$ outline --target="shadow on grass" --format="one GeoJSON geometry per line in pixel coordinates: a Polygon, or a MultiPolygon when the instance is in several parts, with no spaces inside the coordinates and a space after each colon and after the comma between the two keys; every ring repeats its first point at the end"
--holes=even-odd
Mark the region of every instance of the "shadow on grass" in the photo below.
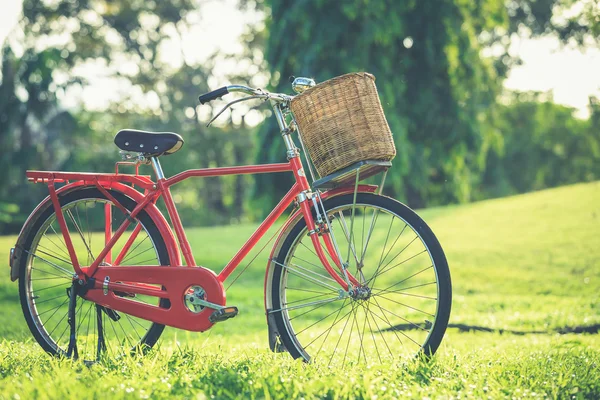
{"type": "MultiPolygon", "coordinates": [[[[449,323],[448,328],[456,328],[461,332],[483,332],[520,335],[533,334],[551,334],[555,333],[562,334],[598,334],[600,331],[600,324],[596,324],[587,326],[571,326],[546,330],[523,330],[495,329],[482,326],[463,324],[457,324],[449,323]]],[[[424,329],[427,327],[423,324],[399,324],[381,331],[402,331],[418,329],[424,329]]]]}

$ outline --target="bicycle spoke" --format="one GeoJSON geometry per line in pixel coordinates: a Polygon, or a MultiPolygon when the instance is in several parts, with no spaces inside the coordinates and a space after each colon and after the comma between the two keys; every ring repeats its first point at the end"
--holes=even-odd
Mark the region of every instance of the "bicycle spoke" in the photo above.
{"type": "Polygon", "coordinates": [[[41,313],[38,313],[37,316],[40,316],[46,314],[46,313],[51,311],[56,310],[55,313],[52,314],[48,320],[49,321],[60,308],[61,307],[70,299],[67,298],[62,304],[51,309],[45,311],[41,313]]]}
{"type": "MultiPolygon", "coordinates": [[[[66,324],[66,325],[58,339],[55,342],[59,347],[62,339],[69,328],[69,324],[66,324]]],[[[55,327],[49,334],[51,336],[54,331],[62,322],[68,315],[69,314],[65,313],[59,322],[55,327]]],[[[83,306],[83,302],[81,302],[79,306],[79,308],[76,312],[76,315],[79,315],[81,310],[83,306]]]]}
{"type": "MultiPolygon", "coordinates": [[[[50,331],[49,335],[53,335],[52,334],[56,329],[68,315],[67,313],[64,313],[63,316],[58,322],[55,326],[52,331],[50,331]]],[[[59,340],[56,341],[57,344],[60,343],[60,339],[62,338],[68,327],[68,323],[67,325],[60,336],[59,340]]],[[[81,304],[80,307],[81,309],[81,304]]],[[[68,299],[67,300],[68,302],[68,299]]]]}
{"type": "Polygon", "coordinates": [[[83,243],[87,250],[89,256],[88,263],[89,265],[95,259],[87,242],[84,237],[83,233],[80,228],[75,219],[71,211],[72,210],[67,210],[66,213],[70,218],[83,243]]]}
{"type": "MultiPolygon", "coordinates": [[[[382,363],[381,355],[380,355],[376,340],[375,338],[374,331],[368,318],[369,312],[370,303],[367,303],[367,306],[362,305],[364,310],[365,310],[365,318],[368,323],[370,331],[374,346],[376,350],[379,361],[382,363]]],[[[383,341],[386,346],[392,357],[393,359],[393,354],[389,348],[385,339],[386,338],[382,338],[383,341]]],[[[375,320],[373,319],[374,323],[376,324],[375,320]]]]}
{"type": "Polygon", "coordinates": [[[325,296],[329,296],[332,294],[328,293],[326,293],[324,294],[319,295],[308,297],[310,298],[305,298],[300,300],[290,301],[292,302],[287,302],[286,305],[288,305],[300,302],[306,301],[325,296]]]}
{"type": "Polygon", "coordinates": [[[34,270],[39,271],[39,273],[56,277],[63,279],[69,280],[72,278],[66,277],[63,275],[58,275],[48,271],[37,268],[33,268],[33,267],[30,269],[34,270]]]}
{"type": "Polygon", "coordinates": [[[58,265],[47,260],[37,255],[26,250],[22,250],[32,256],[43,261],[45,263],[53,267],[58,270],[63,272],[71,279],[73,275],[73,273],[69,271],[62,267],[58,266],[58,265]]]}
{"type": "Polygon", "coordinates": [[[435,315],[429,313],[419,309],[405,304],[391,299],[387,297],[380,294],[378,296],[382,298],[395,303],[422,313],[432,317],[435,318],[435,315]]]}
{"type": "MultiPolygon", "coordinates": [[[[359,262],[358,257],[356,253],[355,245],[353,243],[354,237],[352,237],[352,242],[351,240],[351,236],[354,236],[348,230],[347,224],[346,223],[345,218],[342,212],[338,212],[339,218],[340,223],[339,224],[346,238],[346,239],[349,243],[350,248],[355,260],[357,266],[358,268],[359,262]]],[[[349,260],[346,261],[349,262],[349,260]]]]}
{"type": "Polygon", "coordinates": [[[377,277],[387,272],[396,267],[401,265],[422,254],[427,253],[427,249],[424,249],[424,250],[420,252],[391,267],[378,273],[378,274],[373,276],[372,280],[374,281],[377,277]]]}
{"type": "MultiPolygon", "coordinates": [[[[373,214],[371,221],[371,225],[369,231],[367,235],[367,239],[363,250],[362,253],[360,263],[361,265],[364,261],[364,257],[367,251],[367,250],[376,221],[378,216],[379,210],[380,209],[374,209],[373,214]]],[[[392,223],[394,218],[393,216],[392,221],[392,223]]],[[[391,230],[391,226],[390,224],[390,228],[391,230]]]]}
{"type": "MultiPolygon", "coordinates": [[[[292,257],[294,258],[312,266],[313,266],[318,269],[324,269],[324,267],[317,265],[306,260],[300,257],[296,256],[292,257]]],[[[332,280],[334,283],[335,281],[329,277],[319,274],[311,270],[306,269],[308,268],[303,268],[303,269],[321,277],[332,280]]],[[[295,264],[293,265],[297,266],[299,265],[295,264]]]]}
{"type": "Polygon", "coordinates": [[[393,312],[380,306],[378,307],[383,311],[387,312],[392,315],[404,321],[413,326],[426,332],[428,332],[427,329],[425,329],[416,324],[409,320],[405,318],[400,316],[393,312]]]}
{"type": "Polygon", "coordinates": [[[48,253],[51,251],[51,250],[44,247],[45,246],[38,245],[38,249],[37,252],[38,252],[53,258],[66,264],[69,265],[71,264],[71,261],[65,259],[55,254],[48,253]],[[48,251],[47,252],[39,249],[42,248],[48,251]]]}
{"type": "Polygon", "coordinates": [[[54,241],[52,241],[44,232],[43,236],[46,238],[57,247],[57,249],[61,250],[66,257],[66,258],[70,258],[69,254],[68,253],[66,243],[64,242],[64,238],[62,234],[58,234],[54,228],[52,224],[50,224],[49,227],[54,233],[55,235],[56,236],[60,238],[59,240],[63,245],[62,247],[57,245],[54,241]]]}
{"type": "MultiPolygon", "coordinates": [[[[36,288],[35,293],[39,293],[39,292],[55,288],[60,286],[64,286],[69,285],[66,283],[61,283],[59,284],[47,287],[41,288],[43,289],[37,289],[36,288]]],[[[34,293],[30,291],[30,294],[32,294],[34,293]]]]}
{"type": "MultiPolygon", "coordinates": [[[[384,293],[394,293],[406,296],[415,297],[432,300],[436,300],[437,302],[437,298],[428,296],[419,295],[397,291],[389,291],[384,293]]],[[[377,293],[372,295],[372,297],[376,297],[381,295],[381,292],[377,292],[377,293]]],[[[434,282],[426,284],[422,285],[419,285],[419,287],[422,286],[434,284],[436,283],[434,282]]]]}
{"type": "MultiPolygon", "coordinates": [[[[397,286],[402,283],[405,282],[415,276],[429,269],[433,268],[433,266],[430,266],[416,273],[405,279],[390,286],[385,289],[379,291],[378,293],[384,293],[388,292],[390,288],[397,286]]],[[[415,288],[432,284],[436,284],[436,282],[430,282],[428,283],[422,284],[409,287],[407,287],[399,289],[399,291],[404,290],[415,288]]]]}
{"type": "MultiPolygon", "coordinates": [[[[303,332],[322,321],[326,319],[332,315],[337,312],[339,313],[345,306],[345,301],[340,308],[333,311],[324,317],[316,321],[310,325],[301,330],[297,332],[296,331],[296,336],[300,335],[303,332]]],[[[308,347],[308,346],[309,345],[305,346],[308,347]]]]}
{"type": "MultiPolygon", "coordinates": [[[[339,337],[333,352],[332,351],[331,357],[329,361],[328,366],[332,364],[331,363],[335,354],[336,354],[337,349],[342,338],[346,328],[349,320],[351,319],[349,318],[347,318],[345,323],[341,333],[339,337]]],[[[352,309],[351,308],[350,313],[352,313],[352,309]]],[[[352,304],[351,304],[352,306],[354,305],[352,304]]]]}
{"type": "Polygon", "coordinates": [[[354,323],[356,322],[355,313],[355,308],[356,306],[353,302],[352,307],[352,323],[349,331],[348,340],[346,346],[342,363],[344,366],[347,355],[349,347],[350,341],[352,337],[354,323]]]}
{"type": "MultiPolygon", "coordinates": [[[[91,260],[87,263],[90,264],[94,259],[95,258],[91,255],[93,254],[91,247],[91,233],[89,229],[89,224],[88,227],[87,231],[88,235],[88,239],[87,243],[89,244],[89,253],[91,257],[91,260]]],[[[81,217],[80,217],[78,209],[79,209],[76,205],[74,208],[77,215],[77,218],[79,222],[78,227],[81,230],[79,227],[81,224],[81,217]]],[[[83,236],[82,234],[82,238],[83,240],[83,236]]],[[[85,207],[85,202],[84,205],[85,207]]]]}
{"type": "Polygon", "coordinates": [[[381,308],[377,301],[373,297],[373,301],[374,301],[376,306],[382,311],[382,314],[383,318],[373,311],[372,314],[373,315],[379,318],[383,321],[389,326],[396,337],[401,344],[403,344],[402,340],[399,337],[396,332],[398,331],[394,329],[394,327],[389,320],[381,308]]]}
{"type": "Polygon", "coordinates": [[[418,239],[418,236],[415,236],[406,246],[389,261],[388,260],[387,264],[383,267],[384,269],[390,264],[401,254],[413,243],[418,239]]]}
{"type": "Polygon", "coordinates": [[[58,296],[48,299],[46,299],[42,301],[37,301],[35,302],[36,306],[53,300],[64,297],[64,293],[63,295],[58,296]]]}
{"type": "Polygon", "coordinates": [[[274,313],[276,312],[294,310],[315,305],[322,305],[330,303],[336,301],[341,300],[338,296],[337,298],[329,299],[307,303],[303,305],[294,306],[290,307],[284,307],[270,311],[270,313],[274,313]]]}
{"type": "Polygon", "coordinates": [[[324,334],[326,334],[325,338],[321,344],[321,346],[317,352],[316,355],[318,355],[322,349],[323,346],[327,340],[331,331],[333,328],[335,326],[342,320],[347,316],[349,315],[349,313],[345,314],[342,318],[338,319],[339,315],[344,308],[350,304],[351,303],[346,303],[346,299],[341,307],[337,310],[338,313],[334,319],[334,320],[331,326],[327,329],[326,329],[322,332],[308,344],[304,347],[304,349],[308,348],[311,345],[319,338],[324,334]]]}
{"type": "Polygon", "coordinates": [[[282,264],[274,260],[272,260],[274,263],[286,269],[287,271],[292,273],[298,276],[302,277],[311,282],[321,286],[327,289],[329,289],[335,292],[339,291],[339,289],[326,283],[320,281],[314,277],[312,277],[296,270],[288,266],[282,264]]]}
{"type": "Polygon", "coordinates": [[[121,264],[125,265],[127,260],[129,260],[138,256],[140,254],[136,254],[135,256],[132,255],[135,250],[147,239],[150,237],[148,236],[146,236],[146,237],[135,245],[134,248],[129,250],[128,254],[121,262],[121,264]]]}
{"type": "Polygon", "coordinates": [[[329,294],[332,292],[322,292],[313,290],[305,289],[294,288],[290,287],[286,287],[286,290],[290,290],[306,292],[322,294],[329,294]]]}
{"type": "MultiPolygon", "coordinates": [[[[384,257],[381,258],[379,266],[380,265],[384,262],[400,238],[401,237],[408,226],[405,222],[405,224],[403,228],[398,235],[388,250],[384,257]]],[[[385,246],[382,250],[382,255],[385,250],[385,246]]],[[[392,218],[392,222],[393,224],[393,220],[392,218]]]]}

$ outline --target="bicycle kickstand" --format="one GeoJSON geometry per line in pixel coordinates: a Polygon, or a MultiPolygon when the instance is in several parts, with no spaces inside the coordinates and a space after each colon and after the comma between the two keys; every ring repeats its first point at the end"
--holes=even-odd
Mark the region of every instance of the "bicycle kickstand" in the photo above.
{"type": "Polygon", "coordinates": [[[78,285],[77,281],[73,281],[73,283],[70,289],[69,296],[70,296],[68,314],[68,323],[70,327],[70,335],[68,348],[67,353],[67,357],[75,359],[78,359],[78,353],[76,341],[76,322],[75,318],[76,304],[78,293],[78,285]]]}

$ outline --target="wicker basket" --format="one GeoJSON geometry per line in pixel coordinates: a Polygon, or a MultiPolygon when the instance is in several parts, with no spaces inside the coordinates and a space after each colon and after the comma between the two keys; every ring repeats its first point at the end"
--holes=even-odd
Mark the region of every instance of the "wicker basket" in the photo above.
{"type": "Polygon", "coordinates": [[[298,125],[301,138],[306,146],[315,167],[320,176],[324,177],[360,161],[369,160],[379,160],[388,161],[394,158],[396,151],[392,135],[381,106],[374,81],[376,77],[367,73],[352,73],[337,77],[321,83],[297,96],[291,101],[291,109],[298,125]]]}

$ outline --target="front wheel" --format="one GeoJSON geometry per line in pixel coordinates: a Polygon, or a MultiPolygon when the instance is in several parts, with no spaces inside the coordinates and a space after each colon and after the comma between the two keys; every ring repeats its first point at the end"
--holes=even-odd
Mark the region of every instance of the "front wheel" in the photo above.
{"type": "Polygon", "coordinates": [[[339,196],[323,201],[341,254],[348,266],[348,271],[362,284],[349,295],[329,276],[316,255],[304,219],[298,221],[285,239],[272,265],[273,270],[270,313],[280,336],[281,343],[294,358],[323,360],[326,364],[353,362],[369,364],[418,354],[433,355],[439,346],[447,326],[451,307],[451,280],[447,262],[441,246],[431,230],[419,216],[406,206],[390,198],[367,193],[358,193],[353,207],[353,194],[339,196]]]}

